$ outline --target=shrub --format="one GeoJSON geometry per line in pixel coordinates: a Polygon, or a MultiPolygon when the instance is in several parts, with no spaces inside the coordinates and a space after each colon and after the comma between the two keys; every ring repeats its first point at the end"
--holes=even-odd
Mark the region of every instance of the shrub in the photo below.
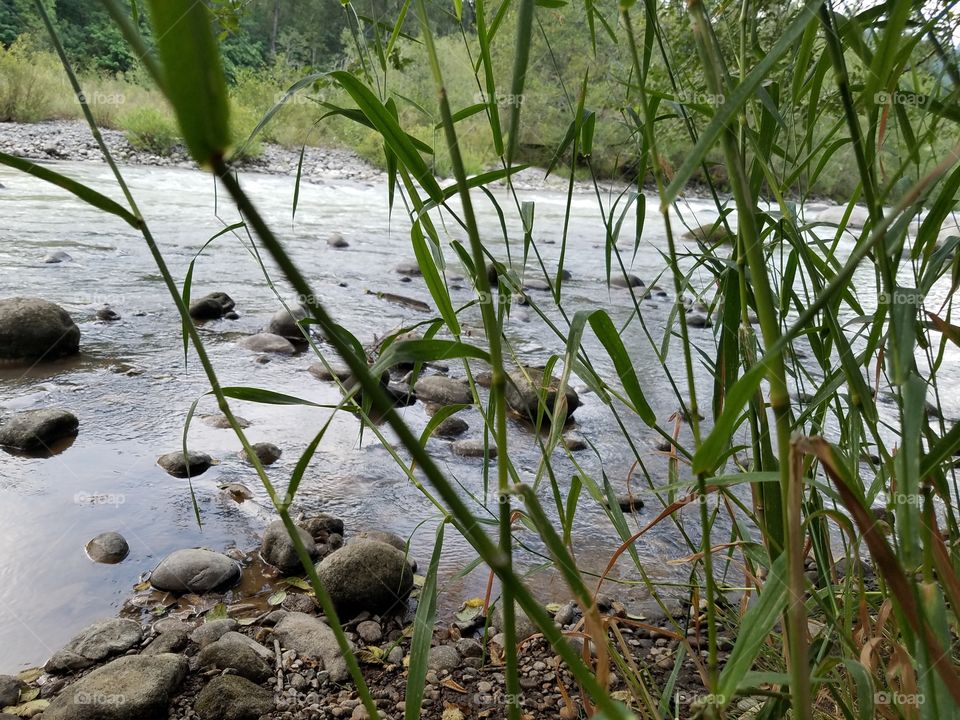
{"type": "Polygon", "coordinates": [[[7,49],[0,46],[0,122],[34,122],[54,117],[55,99],[65,96],[73,97],[64,79],[59,62],[52,54],[34,50],[29,36],[23,36],[7,49]]]}
{"type": "Polygon", "coordinates": [[[173,150],[180,142],[180,138],[175,121],[170,113],[162,111],[152,107],[138,107],[122,115],[118,119],[119,126],[125,131],[127,139],[135,149],[161,155],[170,155],[173,150]]]}

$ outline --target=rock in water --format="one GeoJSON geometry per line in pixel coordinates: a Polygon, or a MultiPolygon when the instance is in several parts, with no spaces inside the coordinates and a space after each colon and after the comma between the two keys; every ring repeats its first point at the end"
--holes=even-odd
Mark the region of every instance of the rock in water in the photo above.
{"type": "Polygon", "coordinates": [[[236,303],[226,293],[218,292],[210,294],[191,303],[189,310],[190,316],[195,320],[213,320],[222,318],[234,309],[236,303]]]}
{"type": "Polygon", "coordinates": [[[406,601],[413,587],[413,573],[404,553],[388,544],[374,540],[361,540],[345,546],[329,555],[317,565],[317,572],[338,610],[348,617],[353,617],[364,611],[380,614],[406,601]]]}
{"type": "Polygon", "coordinates": [[[106,322],[115,322],[122,319],[120,315],[107,305],[98,309],[96,313],[97,319],[106,322]]]}
{"type": "MultiPolygon", "coordinates": [[[[559,385],[559,379],[552,377],[546,380],[543,369],[527,368],[518,370],[508,374],[506,385],[506,400],[511,409],[532,421],[536,421],[538,413],[539,397],[540,392],[546,391],[546,406],[550,413],[556,413],[559,385]]],[[[581,404],[579,397],[573,389],[567,386],[565,392],[567,417],[571,416],[581,404]]]]}
{"type": "Polygon", "coordinates": [[[282,456],[282,451],[274,444],[266,442],[260,442],[250,446],[256,456],[263,465],[270,465],[277,461],[282,456]]]}
{"type": "Polygon", "coordinates": [[[83,630],[47,662],[45,669],[52,673],[66,673],[81,670],[94,665],[112,656],[124,653],[142,640],[142,629],[139,623],[129,619],[112,618],[99,621],[83,630]]]}
{"type": "Polygon", "coordinates": [[[116,564],[125,559],[129,552],[129,545],[123,536],[116,532],[106,532],[95,537],[87,543],[85,550],[88,556],[95,562],[106,564],[116,564]]]}
{"type": "Polygon", "coordinates": [[[209,455],[190,451],[186,457],[180,451],[164,454],[158,458],[157,464],[169,474],[178,478],[194,477],[203,473],[212,466],[213,460],[209,455]]]}
{"type": "Polygon", "coordinates": [[[58,305],[41,299],[16,297],[9,299],[0,300],[0,359],[11,360],[47,361],[74,354],[79,351],[80,331],[68,313],[58,305]]]}
{"type": "Polygon", "coordinates": [[[182,549],[174,552],[161,561],[151,575],[150,582],[155,589],[177,593],[204,593],[222,589],[232,585],[239,579],[241,571],[237,564],[225,555],[204,549],[182,549]]]}
{"type": "Polygon", "coordinates": [[[281,309],[273,315],[268,328],[268,332],[277,335],[297,344],[305,344],[306,340],[299,322],[309,317],[309,311],[302,304],[292,304],[289,310],[281,309]]]}
{"type": "Polygon", "coordinates": [[[611,286],[616,287],[625,288],[644,287],[644,282],[638,276],[631,274],[627,274],[626,276],[620,275],[615,275],[611,276],[610,281],[611,286]]]}
{"type": "Polygon", "coordinates": [[[151,656],[130,656],[120,658],[92,672],[60,693],[43,713],[44,720],[161,720],[167,717],[170,698],[181,684],[188,670],[188,660],[181,655],[160,654],[151,656]]]}
{"type": "MultiPolygon", "coordinates": [[[[265,531],[261,547],[260,554],[264,561],[276,567],[286,574],[298,573],[302,571],[302,564],[295,550],[294,545],[282,521],[277,519],[269,525],[265,531]]],[[[311,558],[315,559],[318,555],[317,546],[310,532],[303,528],[297,528],[299,536],[311,558]]]]}
{"type": "Polygon", "coordinates": [[[271,692],[243,677],[232,675],[224,675],[213,678],[197,696],[195,704],[196,711],[202,720],[255,720],[272,712],[274,708],[273,696],[271,692]]]}
{"type": "Polygon", "coordinates": [[[330,673],[330,679],[337,683],[346,681],[349,676],[346,663],[342,655],[333,630],[317,617],[303,613],[291,612],[284,616],[272,631],[285,650],[293,650],[302,658],[306,657],[320,660],[323,664],[323,669],[330,673]]]}
{"type": "Polygon", "coordinates": [[[56,251],[46,255],[43,259],[44,264],[58,264],[66,262],[70,262],[74,259],[69,254],[63,251],[56,251]]]}
{"type": "Polygon", "coordinates": [[[339,233],[333,233],[328,237],[327,242],[328,245],[334,248],[340,249],[344,248],[349,247],[349,242],[339,233]]]}
{"type": "Polygon", "coordinates": [[[460,436],[468,430],[469,426],[467,422],[461,418],[454,415],[439,423],[433,432],[434,435],[443,438],[451,438],[460,436]]]}
{"type": "Polygon", "coordinates": [[[453,442],[451,447],[454,453],[462,457],[479,458],[485,458],[492,459],[497,457],[497,448],[492,437],[486,445],[486,447],[482,438],[464,439],[453,442]]]}
{"type": "Polygon", "coordinates": [[[472,404],[472,397],[469,386],[466,382],[440,375],[434,375],[421,378],[416,382],[414,389],[417,399],[423,402],[444,406],[458,404],[472,404]]]}
{"type": "Polygon", "coordinates": [[[253,352],[266,353],[274,353],[287,355],[291,355],[296,352],[296,348],[290,340],[278,334],[268,333],[261,333],[243,338],[238,341],[238,345],[253,352]]]}
{"type": "Polygon", "coordinates": [[[30,452],[39,452],[47,449],[59,440],[77,435],[79,426],[78,418],[66,410],[48,409],[46,410],[28,410],[17,414],[0,425],[0,445],[30,452]]]}

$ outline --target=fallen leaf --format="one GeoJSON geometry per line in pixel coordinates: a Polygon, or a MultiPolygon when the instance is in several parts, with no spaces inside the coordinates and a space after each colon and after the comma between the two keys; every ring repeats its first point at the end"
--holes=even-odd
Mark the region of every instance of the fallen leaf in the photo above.
{"type": "Polygon", "coordinates": [[[448,677],[441,682],[441,685],[449,689],[462,694],[467,694],[467,689],[462,686],[452,679],[448,677]]]}
{"type": "Polygon", "coordinates": [[[211,622],[215,620],[228,618],[228,613],[226,604],[221,602],[213,606],[206,615],[206,621],[211,622]]]}
{"type": "Polygon", "coordinates": [[[287,593],[283,590],[278,590],[280,591],[275,592],[269,597],[267,601],[269,606],[277,606],[282,604],[287,597],[287,593]]]}

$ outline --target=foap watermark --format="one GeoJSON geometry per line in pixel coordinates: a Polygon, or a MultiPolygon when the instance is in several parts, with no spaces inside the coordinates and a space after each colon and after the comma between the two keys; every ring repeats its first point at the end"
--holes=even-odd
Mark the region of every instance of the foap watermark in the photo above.
{"type": "Polygon", "coordinates": [[[483,708],[497,707],[501,708],[511,706],[520,707],[525,699],[523,693],[515,694],[511,694],[495,688],[487,692],[476,692],[471,697],[471,704],[475,707],[485,707],[483,708]]]}
{"type": "Polygon", "coordinates": [[[81,491],[74,494],[74,504],[89,505],[102,506],[101,505],[118,507],[126,502],[125,495],[114,493],[93,493],[81,491]]]}
{"type": "Polygon", "coordinates": [[[898,506],[908,505],[906,506],[915,505],[920,506],[924,499],[918,495],[910,495],[902,493],[896,493],[891,495],[889,499],[891,504],[898,506]]]}
{"type": "Polygon", "coordinates": [[[880,692],[875,693],[874,700],[875,705],[911,706],[916,707],[923,704],[926,698],[923,694],[892,692],[880,692]]]}
{"type": "Polygon", "coordinates": [[[922,107],[926,105],[927,101],[926,96],[908,92],[897,91],[893,92],[879,92],[874,95],[874,102],[878,105],[896,105],[904,107],[922,107]]]}
{"type": "Polygon", "coordinates": [[[96,692],[88,692],[80,690],[75,693],[73,702],[77,705],[97,705],[102,706],[121,705],[127,700],[123,694],[111,694],[96,692]]]}
{"type": "Polygon", "coordinates": [[[721,707],[726,705],[727,700],[725,695],[712,693],[708,694],[694,693],[686,693],[682,691],[676,691],[674,695],[674,701],[675,707],[679,709],[682,705],[688,705],[692,708],[721,707]]]}
{"type": "Polygon", "coordinates": [[[925,301],[925,295],[917,290],[913,289],[898,289],[894,293],[882,292],[878,295],[878,301],[881,304],[894,305],[910,305],[921,306],[925,301]]]}
{"type": "Polygon", "coordinates": [[[107,93],[98,91],[89,94],[85,93],[78,93],[77,98],[78,102],[86,104],[90,106],[119,106],[125,104],[126,98],[123,93],[107,93]]]}
{"type": "Polygon", "coordinates": [[[495,93],[489,96],[482,92],[477,92],[474,96],[475,103],[494,104],[498,106],[505,106],[509,107],[518,106],[522,106],[526,97],[522,94],[513,94],[495,93]]]}
{"type": "Polygon", "coordinates": [[[313,106],[324,103],[329,99],[325,92],[297,92],[290,94],[286,92],[280,92],[275,95],[274,100],[274,104],[284,103],[288,105],[309,105],[313,106]]]}
{"type": "Polygon", "coordinates": [[[719,106],[725,102],[725,97],[723,94],[702,92],[680,89],[677,94],[677,100],[683,104],[719,106]]]}

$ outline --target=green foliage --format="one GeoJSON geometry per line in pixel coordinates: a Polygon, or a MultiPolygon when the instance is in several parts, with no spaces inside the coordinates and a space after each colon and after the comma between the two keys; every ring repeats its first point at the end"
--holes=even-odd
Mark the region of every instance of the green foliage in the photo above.
{"type": "Polygon", "coordinates": [[[33,122],[56,116],[57,99],[65,95],[72,99],[72,95],[64,83],[55,57],[47,53],[34,50],[29,36],[23,36],[7,49],[0,48],[0,121],[33,122]]]}
{"type": "Polygon", "coordinates": [[[125,112],[118,117],[118,126],[125,131],[128,141],[136,149],[160,155],[169,155],[175,147],[182,142],[175,120],[171,112],[149,107],[142,107],[125,112]]]}

